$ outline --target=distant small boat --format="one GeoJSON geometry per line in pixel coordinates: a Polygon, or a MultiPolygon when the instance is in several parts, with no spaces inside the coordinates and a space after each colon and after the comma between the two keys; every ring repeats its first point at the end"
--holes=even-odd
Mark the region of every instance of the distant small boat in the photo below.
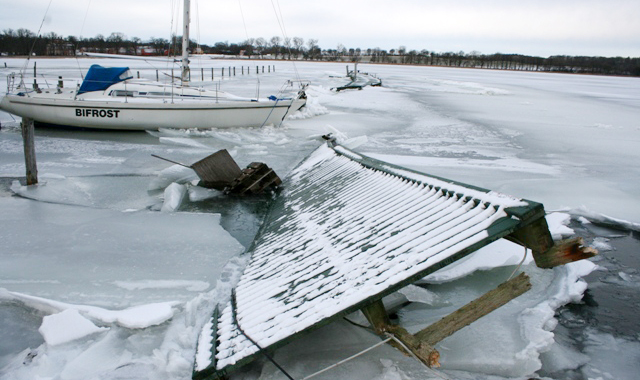
{"type": "Polygon", "coordinates": [[[280,124],[289,114],[306,105],[306,95],[303,87],[294,97],[244,98],[223,92],[191,87],[187,86],[188,70],[188,32],[190,0],[184,0],[184,18],[182,67],[182,84],[165,84],[142,79],[134,79],[127,67],[104,67],[97,65],[91,66],[80,86],[72,89],[63,88],[61,84],[51,89],[41,89],[36,85],[29,87],[21,77],[9,76],[7,93],[0,103],[0,108],[4,111],[42,123],[65,126],[104,129],[129,130],[155,130],[161,128],[203,128],[259,127],[269,124],[280,124]]]}

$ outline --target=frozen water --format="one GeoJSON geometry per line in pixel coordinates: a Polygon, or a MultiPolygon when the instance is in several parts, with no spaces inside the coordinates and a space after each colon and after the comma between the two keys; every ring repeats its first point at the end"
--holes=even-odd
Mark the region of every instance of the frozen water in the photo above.
{"type": "MultiPolygon", "coordinates": [[[[217,78],[223,90],[242,96],[265,96],[295,75],[310,81],[308,106],[280,125],[230,130],[166,130],[138,133],[38,129],[35,136],[40,185],[28,188],[15,181],[24,176],[22,141],[16,119],[0,111],[0,365],[0,379],[58,378],[63,379],[190,378],[200,332],[216,303],[224,301],[244,265],[243,251],[259,227],[267,196],[241,202],[196,186],[197,178],[193,170],[151,157],[151,153],[189,165],[224,147],[242,167],[254,161],[265,162],[283,177],[319,145],[323,134],[333,133],[341,142],[367,155],[424,172],[541,202],[552,212],[547,219],[556,238],[585,232],[588,243],[604,251],[596,271],[584,263],[548,271],[535,268],[521,247],[502,240],[427,278],[404,292],[417,302],[398,311],[398,320],[410,329],[418,329],[499,284],[519,267],[531,276],[534,290],[440,343],[443,367],[437,374],[386,345],[316,378],[333,379],[496,379],[547,376],[556,379],[634,379],[638,372],[637,322],[602,318],[611,328],[581,324],[581,318],[562,311],[558,327],[556,314],[563,304],[579,301],[587,285],[580,277],[592,278],[594,295],[607,286],[623,287],[631,297],[637,293],[638,267],[611,256],[629,230],[640,231],[640,150],[640,88],[633,78],[362,64],[359,68],[382,77],[384,87],[336,93],[329,89],[348,83],[343,63],[298,62],[294,65],[280,62],[223,61],[222,66],[275,64],[278,72],[261,75],[258,87],[255,75],[217,78]],[[564,324],[577,325],[583,333],[576,339],[564,324]],[[624,227],[627,232],[603,231],[601,224],[624,227]]],[[[378,338],[345,322],[331,324],[275,352],[275,359],[298,379],[378,342],[378,338]]],[[[155,79],[155,69],[140,61],[38,59],[38,72],[79,79],[78,65],[86,70],[90,64],[129,65],[143,77],[155,79]]],[[[234,377],[249,379],[279,379],[284,377],[271,363],[259,362],[234,377]]],[[[9,68],[0,67],[0,78],[22,66],[23,60],[3,59],[9,68]]],[[[197,60],[206,73],[217,61],[197,60]]],[[[195,83],[209,88],[214,83],[205,81],[195,83]]],[[[615,301],[615,293],[602,303],[615,301]]]]}

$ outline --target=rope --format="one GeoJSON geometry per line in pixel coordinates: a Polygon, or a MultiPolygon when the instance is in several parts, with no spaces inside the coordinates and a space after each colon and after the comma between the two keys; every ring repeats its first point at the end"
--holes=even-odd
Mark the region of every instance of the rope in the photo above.
{"type": "MultiPolygon", "coordinates": [[[[278,0],[276,0],[277,6],[277,11],[276,9],[276,5],[274,4],[274,0],[271,0],[272,6],[282,33],[285,42],[290,41],[286,31],[286,28],[284,24],[284,20],[278,0]]],[[[292,61],[293,66],[296,79],[302,84],[302,81],[297,68],[295,61],[292,61]]],[[[291,53],[290,42],[287,47],[290,55],[291,53]]]]}
{"type": "MultiPolygon", "coordinates": [[[[260,128],[264,127],[264,126],[268,120],[273,111],[276,107],[278,103],[279,99],[277,98],[274,105],[271,109],[269,113],[262,124],[260,128]]],[[[281,122],[280,125],[282,122],[281,120],[281,122]]]]}
{"type": "Polygon", "coordinates": [[[246,41],[249,42],[249,37],[248,33],[244,16],[242,8],[241,2],[242,1],[238,0],[238,4],[240,9],[241,16],[245,32],[246,37],[246,41]]]}
{"type": "Polygon", "coordinates": [[[362,351],[332,365],[314,373],[303,378],[302,380],[307,380],[327,371],[347,362],[366,353],[367,352],[384,344],[385,344],[393,339],[393,337],[390,337],[362,351]]]}
{"type": "Polygon", "coordinates": [[[89,0],[85,13],[83,20],[82,27],[81,25],[80,35],[78,40],[78,44],[74,47],[74,52],[75,58],[81,78],[84,79],[80,65],[78,57],[78,55],[75,55],[75,51],[79,50],[79,44],[82,40],[82,37],[87,18],[91,3],[91,0],[89,0]]]}
{"type": "Polygon", "coordinates": [[[433,369],[428,366],[417,357],[406,345],[394,336],[394,335],[387,332],[387,333],[384,334],[390,337],[389,339],[392,339],[402,347],[404,348],[406,352],[410,353],[411,356],[419,362],[428,370],[432,372],[437,376],[443,379],[448,380],[448,378],[442,375],[437,371],[433,369]]]}
{"type": "MultiPolygon", "coordinates": [[[[527,256],[527,248],[522,242],[518,241],[516,242],[524,247],[524,255],[522,259],[518,265],[511,274],[507,280],[507,281],[512,279],[515,274],[520,268],[524,262],[527,256]]],[[[514,238],[513,240],[515,241],[516,239],[514,238]]]]}
{"type": "Polygon", "coordinates": [[[45,21],[52,2],[54,0],[50,0],[44,15],[37,33],[28,55],[28,56],[22,71],[26,72],[30,58],[32,55],[34,48],[35,50],[35,45],[39,38],[41,33],[41,31],[45,21]]]}
{"type": "Polygon", "coordinates": [[[236,308],[237,310],[235,290],[234,288],[231,295],[232,311],[232,315],[233,321],[236,326],[242,335],[249,340],[252,344],[256,346],[263,355],[269,360],[290,380],[294,380],[268,353],[256,342],[250,337],[246,334],[240,326],[239,322],[237,319],[236,308]]]}
{"type": "MultiPolygon", "coordinates": [[[[302,378],[301,380],[308,380],[321,374],[337,367],[345,363],[361,356],[368,352],[393,340],[396,342],[408,352],[415,359],[419,362],[428,370],[432,372],[437,376],[443,379],[448,380],[449,379],[433,369],[429,367],[424,363],[403,343],[392,334],[386,333],[387,338],[363,350],[340,361],[302,378]]],[[[237,316],[237,309],[235,289],[233,289],[231,295],[232,319],[241,334],[257,347],[262,354],[270,361],[290,380],[295,380],[292,376],[287,373],[269,354],[241,328],[237,316]]],[[[345,318],[349,322],[366,329],[368,328],[350,321],[345,318]]]]}

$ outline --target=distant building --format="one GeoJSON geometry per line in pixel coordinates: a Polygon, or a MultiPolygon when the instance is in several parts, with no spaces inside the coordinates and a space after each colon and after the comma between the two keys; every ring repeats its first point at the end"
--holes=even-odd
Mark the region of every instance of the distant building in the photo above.
{"type": "Polygon", "coordinates": [[[145,56],[150,56],[159,55],[157,49],[153,47],[149,46],[138,46],[136,49],[136,55],[145,56]]]}
{"type": "Polygon", "coordinates": [[[73,44],[66,42],[63,40],[54,40],[46,45],[46,56],[73,56],[75,51],[73,44]]]}

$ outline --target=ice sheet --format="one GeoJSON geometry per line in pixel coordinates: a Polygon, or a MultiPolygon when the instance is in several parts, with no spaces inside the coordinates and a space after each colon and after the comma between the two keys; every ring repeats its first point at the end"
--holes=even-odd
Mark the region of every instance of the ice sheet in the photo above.
{"type": "MultiPolygon", "coordinates": [[[[244,249],[221,228],[210,201],[220,196],[193,187],[194,172],[151,157],[155,154],[189,164],[225,147],[242,167],[254,161],[264,161],[282,177],[319,145],[322,134],[333,133],[342,141],[355,141],[359,152],[414,169],[543,203],[547,209],[640,231],[640,153],[637,148],[640,137],[640,88],[634,78],[363,64],[359,68],[381,76],[384,87],[337,93],[329,89],[344,83],[344,63],[296,62],[299,77],[311,80],[309,106],[281,125],[257,129],[131,133],[36,129],[36,148],[41,185],[35,188],[10,187],[15,178],[24,176],[23,142],[15,119],[0,111],[0,263],[0,289],[70,305],[118,311],[131,307],[177,301],[170,318],[158,325],[135,329],[91,319],[96,326],[111,329],[57,346],[49,346],[38,331],[44,317],[62,310],[27,307],[20,303],[0,301],[0,334],[16,340],[15,344],[0,343],[0,379],[60,378],[69,379],[190,378],[197,339],[216,302],[223,302],[244,263],[236,255],[244,249]],[[178,212],[161,213],[164,190],[174,183],[189,187],[178,212]]],[[[444,377],[460,379],[501,379],[523,373],[532,378],[546,349],[568,352],[550,343],[553,307],[579,298],[579,282],[568,270],[533,271],[538,291],[518,301],[528,308],[524,316],[511,308],[502,317],[488,317],[481,327],[496,334],[493,340],[469,331],[464,344],[451,340],[443,349],[444,377]],[[470,354],[476,352],[487,360],[482,366],[474,364],[470,354]],[[504,357],[507,346],[519,357],[504,357]]],[[[507,278],[523,257],[523,248],[500,242],[480,252],[447,273],[436,273],[420,286],[441,289],[432,305],[442,311],[474,296],[498,274],[507,278]]],[[[334,323],[274,353],[277,360],[298,378],[378,342],[378,338],[346,323],[334,323]]],[[[576,368],[590,378],[635,379],[638,350],[636,342],[593,331],[582,353],[558,358],[555,368],[576,368]]],[[[441,378],[387,345],[318,378],[347,380],[441,378]]],[[[153,80],[156,71],[145,62],[98,59],[38,59],[38,71],[80,79],[78,65],[86,70],[91,63],[127,66],[153,80]]],[[[256,95],[256,76],[237,77],[221,80],[222,89],[248,98],[256,95]]],[[[277,72],[260,77],[260,96],[295,76],[291,66],[278,60],[277,72]]],[[[271,364],[245,373],[247,379],[271,379],[283,377],[271,364]]],[[[401,318],[416,325],[428,322],[423,313],[409,308],[401,318]]],[[[4,57],[10,69],[0,68],[1,79],[24,62],[4,57]]],[[[569,234],[559,214],[560,223],[552,227],[559,237],[569,234]]],[[[615,273],[619,282],[635,285],[633,273],[621,272],[628,280],[615,273]]],[[[247,208],[237,208],[238,220],[246,220],[247,208]]],[[[247,65],[247,61],[224,61],[224,66],[247,65]]],[[[220,62],[201,61],[206,71],[220,62]]],[[[613,245],[603,239],[594,241],[601,248],[613,245]]]]}

